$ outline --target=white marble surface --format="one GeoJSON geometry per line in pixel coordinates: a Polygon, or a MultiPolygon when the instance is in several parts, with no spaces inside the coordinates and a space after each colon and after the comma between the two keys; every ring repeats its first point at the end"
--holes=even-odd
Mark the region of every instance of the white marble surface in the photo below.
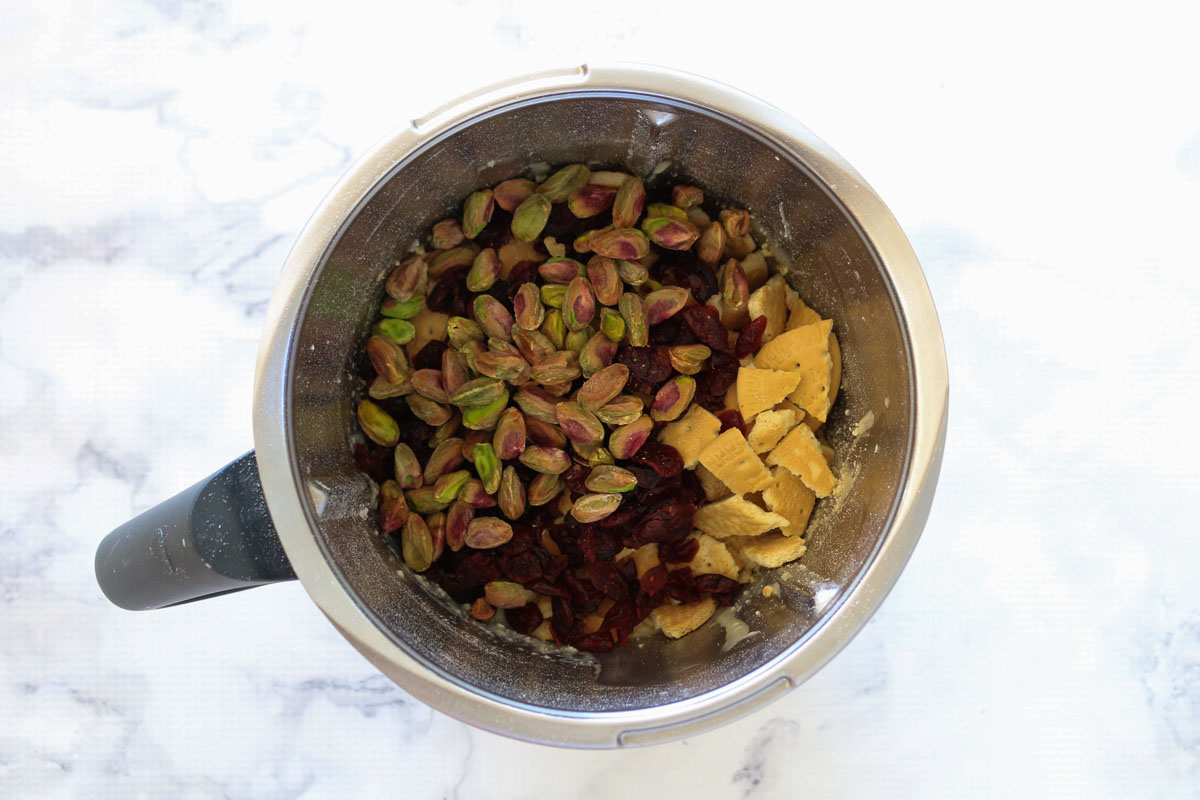
{"type": "Polygon", "coordinates": [[[659,3],[577,10],[565,2],[300,3],[162,1],[3,3],[0,22],[0,796],[93,798],[996,797],[1194,797],[1200,794],[1200,534],[1195,508],[1200,394],[1200,103],[1200,61],[1189,22],[1146,3],[1103,14],[1100,6],[924,4],[794,10],[783,20],[750,4],[659,3]],[[349,161],[392,126],[481,83],[529,69],[604,58],[659,61],[727,81],[780,105],[821,134],[871,181],[911,235],[943,319],[952,379],[951,424],[939,494],[923,539],[896,590],[864,632],[823,672],[781,701],[727,728],[680,743],[630,752],[556,752],[472,730],[416,702],[379,676],[321,617],[295,582],[156,613],[124,613],[105,603],[92,578],[93,549],[103,533],[249,448],[252,371],[266,300],[285,253],[309,212],[349,161]]]}

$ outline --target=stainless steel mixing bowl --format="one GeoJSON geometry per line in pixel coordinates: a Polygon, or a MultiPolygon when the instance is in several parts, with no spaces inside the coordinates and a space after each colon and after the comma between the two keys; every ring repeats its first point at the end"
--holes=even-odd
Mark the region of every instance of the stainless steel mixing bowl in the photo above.
{"type": "MultiPolygon", "coordinates": [[[[812,133],[772,106],[720,84],[662,69],[603,65],[551,72],[483,90],[405,126],[379,143],[344,176],[304,228],[285,265],[268,314],[256,378],[255,437],[257,467],[269,512],[291,567],[331,622],[382,672],[429,705],[480,727],[531,741],[582,747],[607,747],[664,741],[704,731],[760,707],[812,675],[854,637],[893,586],[917,541],[932,499],[944,443],[948,380],[940,327],[920,266],[894,217],[858,174],[812,133]],[[350,445],[354,422],[352,365],[378,303],[393,257],[476,188],[525,172],[535,162],[558,164],[580,160],[646,175],[662,169],[752,211],[759,232],[791,269],[789,278],[809,304],[834,321],[844,355],[843,388],[827,428],[848,491],[838,502],[822,502],[810,525],[809,548],[800,565],[779,570],[780,593],[768,599],[753,591],[738,615],[756,634],[726,648],[727,628],[714,621],[679,641],[653,638],[599,657],[561,655],[502,636],[464,616],[401,566],[377,534],[370,482],[355,468],[350,445]],[[875,422],[858,438],[852,429],[870,412],[875,422]]],[[[285,576],[286,565],[258,555],[260,521],[236,508],[245,537],[223,537],[195,562],[188,543],[151,515],[129,524],[128,541],[156,526],[152,544],[171,564],[180,587],[224,557],[242,566],[229,584],[209,576],[170,600],[285,576]]],[[[118,540],[97,561],[102,584],[114,600],[128,606],[163,605],[162,598],[121,601],[122,571],[112,566],[118,540]]],[[[252,463],[243,459],[241,476],[209,503],[220,508],[243,505],[257,497],[252,463]]],[[[199,540],[201,523],[193,514],[182,527],[199,540]]]]}

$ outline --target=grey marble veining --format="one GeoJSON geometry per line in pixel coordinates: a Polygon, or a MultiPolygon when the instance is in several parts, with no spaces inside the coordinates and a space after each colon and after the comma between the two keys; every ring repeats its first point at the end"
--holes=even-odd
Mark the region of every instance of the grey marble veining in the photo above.
{"type": "Polygon", "coordinates": [[[1200,545],[1195,510],[1200,444],[1200,265],[1194,241],[1200,194],[1200,66],[1188,27],[1164,3],[1110,15],[1101,9],[1033,6],[985,12],[934,4],[791,10],[668,2],[602,14],[557,3],[263,3],[6,4],[0,16],[0,797],[306,798],[399,796],[440,798],[641,797],[1196,797],[1200,788],[1200,545]],[[764,710],[715,732],[658,748],[604,753],[549,750],[470,729],[420,704],[380,676],[335,633],[296,584],[278,585],[155,613],[133,614],[109,606],[91,578],[94,546],[105,532],[248,449],[256,341],[275,275],[295,235],[335,177],[377,137],[459,93],[522,70],[606,58],[658,61],[732,83],[781,106],[825,137],[869,179],[904,224],[927,273],[946,336],[953,392],[942,483],[924,536],[899,586],[860,636],[815,678],[764,710]]]}

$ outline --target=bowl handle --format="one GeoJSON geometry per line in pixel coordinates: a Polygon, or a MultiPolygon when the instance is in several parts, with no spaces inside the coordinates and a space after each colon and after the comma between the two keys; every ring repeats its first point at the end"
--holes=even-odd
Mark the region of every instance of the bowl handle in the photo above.
{"type": "Polygon", "coordinates": [[[95,571],[101,589],[112,603],[129,610],[155,609],[296,577],[280,543],[264,499],[253,450],[184,491],[113,530],[97,548],[95,571]]]}

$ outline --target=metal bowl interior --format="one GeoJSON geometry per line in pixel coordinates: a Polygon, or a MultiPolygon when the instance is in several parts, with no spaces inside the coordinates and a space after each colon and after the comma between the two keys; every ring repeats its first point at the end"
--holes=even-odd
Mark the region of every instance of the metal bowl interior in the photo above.
{"type": "Polygon", "coordinates": [[[578,90],[516,101],[458,124],[405,158],[365,196],[334,237],[307,287],[289,350],[288,420],[292,467],[309,522],[342,587],[397,647],[446,680],[507,706],[568,716],[656,707],[696,697],[765,670],[795,651],[842,606],[887,534],[908,475],[914,436],[914,382],[910,335],[887,271],[859,221],[799,157],[748,124],[690,103],[631,91],[578,90]],[[647,175],[668,165],[656,180],[685,180],[703,187],[708,195],[752,210],[758,234],[790,268],[789,279],[809,304],[834,321],[844,355],[843,387],[826,429],[848,492],[820,503],[808,530],[809,550],[801,561],[766,575],[781,591],[765,599],[756,583],[736,612],[754,633],[727,648],[728,628],[714,621],[677,642],[655,637],[598,657],[560,654],[507,635],[469,619],[426,581],[413,578],[384,543],[373,520],[373,488],[352,461],[354,364],[394,257],[438,220],[454,212],[467,192],[525,172],[532,163],[580,162],[647,175]],[[870,412],[875,420],[867,435],[856,437],[852,429],[870,412]]]}

